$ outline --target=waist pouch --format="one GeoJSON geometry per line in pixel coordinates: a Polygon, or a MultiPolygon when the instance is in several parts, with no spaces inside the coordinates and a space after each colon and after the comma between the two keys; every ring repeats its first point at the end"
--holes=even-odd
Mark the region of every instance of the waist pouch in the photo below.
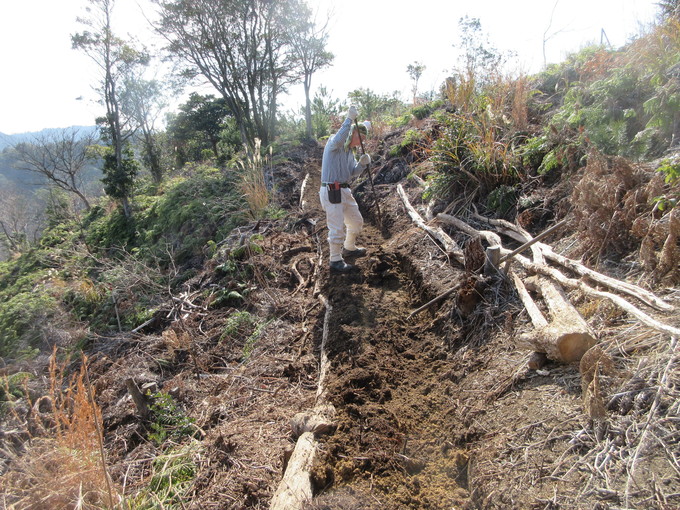
{"type": "Polygon", "coordinates": [[[336,181],[337,182],[327,184],[329,202],[332,204],[337,204],[341,203],[342,196],[341,189],[342,187],[340,183],[336,181]]]}

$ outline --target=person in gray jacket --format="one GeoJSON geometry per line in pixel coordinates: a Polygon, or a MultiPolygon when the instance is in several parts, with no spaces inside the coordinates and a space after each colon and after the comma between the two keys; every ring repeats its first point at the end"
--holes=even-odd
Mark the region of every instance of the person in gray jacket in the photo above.
{"type": "Polygon", "coordinates": [[[329,138],[325,147],[322,160],[321,185],[319,194],[321,204],[326,213],[330,254],[330,272],[346,273],[351,271],[356,267],[345,262],[343,256],[356,257],[366,255],[366,249],[356,245],[356,240],[363,227],[363,218],[349,186],[350,180],[363,172],[370,163],[370,156],[364,153],[357,162],[352,149],[360,145],[361,141],[357,129],[367,131],[370,123],[357,124],[355,121],[358,114],[356,107],[352,105],[347,113],[347,117],[337,132],[329,138]]]}

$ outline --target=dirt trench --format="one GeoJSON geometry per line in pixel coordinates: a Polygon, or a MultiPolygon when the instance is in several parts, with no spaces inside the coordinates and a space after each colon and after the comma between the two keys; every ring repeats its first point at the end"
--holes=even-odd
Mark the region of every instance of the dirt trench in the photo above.
{"type": "MultiPolygon", "coordinates": [[[[468,456],[460,447],[451,442],[451,415],[454,397],[449,386],[441,382],[451,375],[450,350],[451,336],[446,334],[432,313],[426,311],[407,320],[411,312],[455,280],[461,271],[432,260],[438,250],[431,241],[412,229],[399,206],[385,197],[394,191],[394,187],[378,186],[375,191],[381,200],[382,226],[378,224],[373,191],[364,183],[356,194],[367,223],[358,241],[368,249],[368,256],[348,261],[357,265],[359,272],[347,275],[324,274],[321,289],[331,308],[326,348],[331,367],[327,390],[329,400],[337,409],[335,433],[322,437],[312,479],[317,495],[307,508],[351,508],[413,508],[448,509],[461,507],[468,500],[467,473],[468,456]],[[428,270],[437,272],[436,281],[429,281],[428,270]]],[[[313,210],[319,200],[311,194],[318,192],[318,179],[312,178],[306,201],[313,210]]],[[[319,236],[325,256],[327,252],[324,228],[319,236]]],[[[323,217],[323,211],[314,210],[314,214],[323,217]]]]}

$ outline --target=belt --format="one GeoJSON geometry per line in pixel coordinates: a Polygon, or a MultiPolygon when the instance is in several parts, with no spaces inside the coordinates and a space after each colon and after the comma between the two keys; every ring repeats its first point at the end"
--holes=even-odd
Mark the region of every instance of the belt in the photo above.
{"type": "MultiPolygon", "coordinates": [[[[350,187],[349,183],[339,183],[340,187],[343,188],[348,188],[350,187]]],[[[335,183],[326,183],[322,182],[321,185],[324,186],[330,186],[334,184],[335,183]]]]}

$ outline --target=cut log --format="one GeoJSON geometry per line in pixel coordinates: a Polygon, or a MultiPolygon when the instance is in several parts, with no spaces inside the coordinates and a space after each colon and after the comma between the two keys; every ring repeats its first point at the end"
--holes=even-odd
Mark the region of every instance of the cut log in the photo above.
{"type": "Polygon", "coordinates": [[[546,357],[558,361],[570,362],[579,360],[588,349],[595,343],[594,334],[585,321],[567,300],[560,288],[550,288],[552,283],[545,279],[543,291],[547,291],[549,297],[544,296],[551,312],[551,317],[558,316],[550,323],[548,322],[531,297],[524,284],[517,274],[512,273],[512,278],[520,298],[526,309],[536,330],[520,336],[519,343],[535,350],[528,364],[529,368],[534,369],[541,368],[545,363],[542,358],[546,357]]]}
{"type": "Polygon", "coordinates": [[[313,432],[304,432],[298,439],[294,450],[289,460],[283,477],[270,504],[270,510],[294,510],[303,508],[305,504],[311,502],[313,494],[310,476],[316,452],[316,443],[313,432]]]}
{"type": "Polygon", "coordinates": [[[596,342],[595,334],[582,316],[571,304],[561,287],[553,281],[546,278],[536,278],[535,282],[538,290],[548,307],[551,319],[547,325],[538,329],[532,333],[523,335],[522,339],[528,342],[535,351],[546,353],[547,357],[556,361],[570,362],[579,361],[585,352],[593,346],[596,342]]]}
{"type": "Polygon", "coordinates": [[[427,224],[416,210],[412,207],[402,186],[398,184],[397,189],[407,211],[416,225],[441,243],[448,255],[456,259],[459,263],[464,265],[464,256],[462,251],[455,241],[448,236],[440,227],[433,227],[427,224]]]}

